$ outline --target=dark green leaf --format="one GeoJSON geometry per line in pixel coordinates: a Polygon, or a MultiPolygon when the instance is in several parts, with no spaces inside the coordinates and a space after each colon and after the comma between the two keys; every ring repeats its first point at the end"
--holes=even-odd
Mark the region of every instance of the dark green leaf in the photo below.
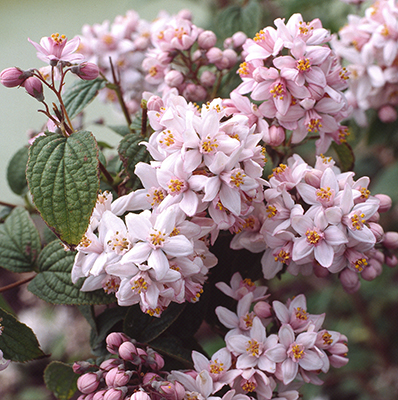
{"type": "Polygon", "coordinates": [[[168,335],[163,335],[150,342],[150,347],[154,350],[164,355],[172,358],[180,362],[187,368],[193,368],[192,360],[191,355],[191,351],[184,346],[183,341],[178,338],[174,336],[168,335]]]}
{"type": "Polygon", "coordinates": [[[28,289],[38,297],[52,304],[80,305],[85,304],[107,304],[115,302],[114,296],[105,294],[104,290],[98,290],[90,292],[79,291],[83,283],[83,278],[75,285],[71,282],[71,272],[75,256],[75,252],[69,251],[65,251],[60,241],[53,241],[43,249],[38,259],[39,273],[29,284],[28,289]]]}
{"type": "Polygon", "coordinates": [[[32,330],[27,326],[19,321],[11,314],[0,308],[0,324],[2,331],[0,338],[0,349],[3,351],[4,359],[20,362],[28,361],[39,358],[45,357],[45,355],[40,348],[38,341],[32,330]]]}
{"type": "Polygon", "coordinates": [[[54,135],[37,138],[29,150],[29,159],[27,169],[27,175],[29,187],[32,194],[34,203],[45,221],[58,237],[65,243],[69,244],[72,248],[79,243],[88,226],[90,217],[96,202],[99,187],[98,168],[98,150],[96,142],[91,132],[81,131],[74,133],[66,138],[59,135],[54,135]]]}
{"type": "Polygon", "coordinates": [[[97,78],[97,79],[89,81],[81,80],[74,84],[71,88],[67,90],[63,96],[63,100],[68,114],[70,119],[72,119],[78,115],[96,96],[101,89],[105,87],[106,81],[101,78],[97,78]]]}
{"type": "Polygon", "coordinates": [[[131,133],[131,131],[129,127],[125,125],[109,125],[108,127],[113,131],[118,134],[124,137],[125,136],[131,133]]]}
{"type": "Polygon", "coordinates": [[[8,184],[10,188],[14,193],[18,195],[22,195],[27,192],[28,188],[26,178],[26,166],[28,159],[28,147],[24,147],[19,150],[14,155],[11,159],[8,165],[7,172],[7,178],[8,184]]]}
{"type": "Polygon", "coordinates": [[[47,387],[54,395],[57,399],[62,400],[68,400],[74,395],[77,390],[77,380],[79,376],[73,372],[73,368],[69,365],[58,361],[52,361],[46,368],[44,372],[44,381],[47,387]]]}
{"type": "Polygon", "coordinates": [[[339,163],[340,167],[343,172],[353,170],[355,161],[355,157],[352,149],[350,145],[346,142],[343,143],[339,145],[337,143],[333,142],[332,141],[332,146],[333,150],[337,153],[339,159],[339,163]]]}
{"type": "Polygon", "coordinates": [[[26,272],[34,270],[35,262],[41,250],[40,236],[28,212],[23,208],[17,207],[10,213],[5,222],[1,227],[0,232],[0,265],[9,270],[15,272],[26,272]]]}
{"type": "Polygon", "coordinates": [[[152,317],[142,312],[138,305],[130,307],[125,319],[124,326],[124,330],[127,335],[141,342],[146,343],[152,342],[156,338],[168,329],[184,310],[186,304],[171,303],[163,313],[160,318],[156,317],[152,317]]]}
{"type": "Polygon", "coordinates": [[[391,197],[395,204],[398,200],[398,187],[397,183],[398,169],[398,162],[396,162],[390,166],[386,169],[384,171],[373,184],[372,189],[372,193],[382,193],[387,195],[391,197]]]}
{"type": "Polygon", "coordinates": [[[137,134],[130,134],[125,136],[123,140],[120,143],[118,149],[119,156],[123,163],[125,170],[132,180],[133,184],[132,189],[134,190],[140,187],[140,181],[134,173],[135,165],[139,162],[143,162],[147,163],[150,161],[150,157],[149,153],[144,145],[140,145],[140,143],[148,140],[137,134]]]}

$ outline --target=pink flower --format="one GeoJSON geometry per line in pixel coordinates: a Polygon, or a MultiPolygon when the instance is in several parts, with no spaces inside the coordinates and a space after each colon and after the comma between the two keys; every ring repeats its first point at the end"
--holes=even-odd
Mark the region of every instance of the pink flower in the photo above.
{"type": "Polygon", "coordinates": [[[11,67],[1,71],[0,76],[0,82],[6,87],[12,88],[13,87],[21,86],[25,80],[26,78],[31,77],[33,73],[30,71],[24,71],[16,67],[11,67]]]}
{"type": "Polygon", "coordinates": [[[80,42],[79,37],[76,37],[69,41],[64,35],[60,35],[57,33],[52,35],[49,37],[44,37],[40,40],[40,44],[28,39],[38,51],[37,54],[38,58],[55,66],[59,62],[74,63],[78,63],[83,60],[84,56],[78,53],[75,53],[79,46],[80,42]]]}

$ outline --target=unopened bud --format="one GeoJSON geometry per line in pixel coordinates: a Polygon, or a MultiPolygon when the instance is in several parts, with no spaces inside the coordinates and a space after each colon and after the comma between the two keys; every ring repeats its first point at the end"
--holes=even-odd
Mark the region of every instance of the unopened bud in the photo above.
{"type": "Polygon", "coordinates": [[[325,278],[330,275],[328,268],[326,268],[320,265],[316,264],[313,268],[314,274],[319,278],[325,278]]]}
{"type": "Polygon", "coordinates": [[[106,391],[103,398],[105,400],[122,400],[124,399],[127,392],[127,388],[125,387],[121,388],[112,388],[106,391]]]}
{"type": "MultiPolygon", "coordinates": [[[[145,392],[141,390],[138,391],[132,394],[129,400],[151,400],[151,397],[145,392]]],[[[184,393],[185,395],[185,390],[184,393]]]]}
{"type": "Polygon", "coordinates": [[[359,277],[357,273],[347,268],[346,268],[340,273],[339,277],[343,287],[345,291],[349,293],[353,293],[359,290],[360,284],[360,282],[359,277]]]}
{"type": "Polygon", "coordinates": [[[253,310],[256,315],[261,318],[267,318],[271,316],[272,314],[272,306],[268,303],[264,301],[258,301],[254,306],[253,310]]]}
{"type": "Polygon", "coordinates": [[[0,81],[4,86],[9,88],[21,86],[25,79],[32,76],[33,73],[30,71],[24,71],[16,67],[11,67],[1,71],[0,76],[0,81]]]}
{"type": "Polygon", "coordinates": [[[71,68],[71,72],[72,72],[79,76],[81,79],[86,80],[92,80],[96,79],[99,75],[99,69],[97,65],[93,63],[88,62],[84,62],[79,65],[75,66],[71,68]]]}
{"type": "Polygon", "coordinates": [[[375,197],[380,200],[379,206],[378,208],[378,212],[381,213],[387,212],[391,207],[392,205],[392,200],[390,196],[383,194],[376,194],[375,197]]]}
{"type": "Polygon", "coordinates": [[[216,47],[212,47],[206,52],[206,56],[209,62],[212,63],[220,62],[223,57],[223,51],[220,49],[216,47]]]}
{"type": "Polygon", "coordinates": [[[107,350],[112,354],[117,354],[119,348],[122,343],[126,341],[129,341],[129,339],[125,334],[117,332],[112,332],[107,336],[106,340],[107,346],[107,350]]]}
{"type": "Polygon", "coordinates": [[[33,76],[32,76],[28,78],[20,85],[25,88],[28,93],[39,101],[42,102],[44,101],[43,88],[42,82],[37,77],[33,76]]]}
{"type": "Polygon", "coordinates": [[[187,20],[192,21],[192,12],[187,9],[183,9],[179,11],[177,15],[178,18],[186,19],[187,20]]]}
{"type": "Polygon", "coordinates": [[[320,183],[323,172],[319,170],[314,169],[312,170],[307,172],[304,177],[305,182],[310,185],[316,188],[318,188],[320,187],[320,183]]]}
{"type": "Polygon", "coordinates": [[[189,101],[198,102],[204,101],[207,95],[207,93],[205,89],[201,86],[197,85],[191,83],[187,85],[183,92],[183,96],[189,101]]]}
{"type": "Polygon", "coordinates": [[[119,355],[123,360],[128,361],[132,361],[136,359],[137,357],[137,349],[134,344],[129,341],[126,341],[120,345],[118,352],[119,352],[119,355]]]}
{"type": "Polygon", "coordinates": [[[384,235],[384,231],[381,225],[377,223],[373,222],[369,222],[369,227],[371,231],[374,235],[376,239],[376,243],[380,243],[383,239],[384,235]]]}
{"type": "Polygon", "coordinates": [[[93,393],[98,387],[99,383],[99,378],[97,374],[95,373],[86,373],[78,378],[77,382],[77,386],[80,392],[84,393],[85,394],[93,393]]]}
{"type": "Polygon", "coordinates": [[[394,250],[398,248],[398,232],[390,231],[384,234],[383,242],[384,247],[388,248],[386,249],[394,250]]]}
{"type": "Polygon", "coordinates": [[[389,255],[385,257],[385,262],[388,267],[393,268],[397,266],[398,264],[398,260],[396,256],[394,255],[389,255]]]}
{"type": "Polygon", "coordinates": [[[375,268],[371,265],[366,266],[364,269],[361,273],[361,277],[364,279],[368,281],[370,281],[374,280],[377,276],[377,272],[375,268]]]}
{"type": "Polygon", "coordinates": [[[394,122],[397,118],[397,113],[396,109],[389,105],[383,105],[378,111],[378,116],[381,121],[385,123],[389,123],[394,122]]]}
{"type": "Polygon", "coordinates": [[[201,33],[198,37],[198,44],[200,48],[207,50],[215,46],[216,42],[217,42],[217,38],[214,32],[210,31],[211,30],[206,30],[201,33]]]}
{"type": "Polygon", "coordinates": [[[233,33],[232,39],[234,47],[235,48],[241,47],[245,42],[247,40],[247,36],[244,32],[240,31],[239,31],[234,34],[233,33]]]}
{"type": "Polygon", "coordinates": [[[132,373],[132,371],[126,371],[123,369],[117,368],[113,368],[106,373],[105,380],[106,384],[110,387],[119,387],[127,385],[131,377],[132,373]]]}
{"type": "Polygon", "coordinates": [[[226,68],[231,69],[237,63],[238,57],[236,52],[232,49],[227,49],[223,51],[223,58],[225,58],[228,60],[228,64],[226,68]]]}
{"type": "Polygon", "coordinates": [[[206,70],[205,72],[204,70],[200,77],[200,82],[202,86],[207,87],[212,87],[215,83],[216,79],[216,75],[212,71],[206,70]]]}
{"type": "Polygon", "coordinates": [[[266,144],[271,146],[274,147],[281,145],[285,139],[285,130],[283,127],[279,126],[271,125],[268,130],[268,132],[263,134],[263,139],[265,143],[266,144]]]}
{"type": "Polygon", "coordinates": [[[184,81],[184,75],[179,71],[175,70],[171,70],[166,74],[164,79],[166,84],[171,87],[177,87],[181,85],[184,81]]]}

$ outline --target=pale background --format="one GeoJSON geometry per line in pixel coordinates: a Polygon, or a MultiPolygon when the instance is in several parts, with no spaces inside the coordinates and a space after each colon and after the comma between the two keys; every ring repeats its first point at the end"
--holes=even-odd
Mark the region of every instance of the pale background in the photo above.
{"type": "MultiPolygon", "coordinates": [[[[129,0],[42,0],[38,1],[28,0],[0,0],[0,71],[8,67],[17,66],[22,69],[39,68],[46,65],[36,57],[36,49],[27,41],[28,37],[38,43],[43,36],[49,36],[53,33],[58,32],[65,35],[69,38],[81,33],[81,29],[84,24],[102,23],[106,18],[112,22],[117,15],[124,15],[127,10],[132,9],[136,10],[142,19],[153,20],[161,9],[173,14],[184,8],[190,9],[194,16],[194,24],[203,27],[207,27],[206,20],[208,10],[206,1],[176,0],[149,0],[143,1],[129,0]]],[[[24,88],[14,89],[6,88],[0,85],[0,201],[4,201],[22,205],[23,201],[20,197],[12,193],[8,186],[6,179],[7,165],[13,154],[27,142],[27,130],[32,129],[39,130],[46,121],[45,116],[37,111],[40,105],[35,99],[26,94],[24,88]]],[[[93,103],[89,110],[89,119],[106,112],[106,121],[117,120],[117,115],[109,108],[93,103]]],[[[118,137],[107,130],[101,130],[95,125],[93,133],[101,139],[115,144],[118,137]]]]}

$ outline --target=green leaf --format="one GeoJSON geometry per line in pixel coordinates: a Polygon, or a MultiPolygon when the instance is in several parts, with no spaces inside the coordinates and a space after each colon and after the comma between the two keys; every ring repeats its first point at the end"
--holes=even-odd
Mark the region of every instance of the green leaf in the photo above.
{"type": "Polygon", "coordinates": [[[84,281],[82,279],[74,285],[71,280],[71,272],[73,265],[75,256],[75,252],[65,250],[60,241],[53,241],[42,250],[38,259],[39,271],[38,275],[32,280],[28,286],[28,290],[45,301],[54,304],[76,305],[89,304],[107,304],[115,302],[114,296],[105,294],[104,290],[99,290],[88,292],[79,291],[84,281]]]}
{"type": "Polygon", "coordinates": [[[35,262],[41,250],[40,236],[28,212],[24,208],[16,207],[7,218],[4,224],[0,226],[0,265],[11,271],[20,273],[32,271],[35,266],[35,262]]]}
{"type": "Polygon", "coordinates": [[[7,178],[8,184],[10,188],[14,193],[18,195],[22,195],[27,192],[28,188],[26,178],[26,166],[28,159],[28,147],[24,147],[19,150],[14,155],[11,159],[8,165],[7,172],[7,178]]]}
{"type": "Polygon", "coordinates": [[[150,347],[154,350],[164,355],[172,358],[180,362],[187,368],[193,368],[193,365],[191,355],[191,350],[187,349],[179,338],[169,335],[163,335],[150,342],[150,347]]]}
{"type": "Polygon", "coordinates": [[[135,166],[138,162],[142,162],[149,163],[150,159],[150,155],[145,146],[140,144],[141,142],[149,140],[139,135],[135,134],[130,134],[125,136],[120,143],[118,149],[119,156],[123,163],[125,169],[127,173],[133,181],[132,189],[135,190],[141,185],[140,181],[134,173],[135,166]]]}
{"type": "Polygon", "coordinates": [[[374,183],[373,181],[372,189],[372,193],[382,193],[387,195],[391,197],[392,200],[395,204],[398,200],[398,187],[397,183],[398,169],[398,162],[391,165],[383,171],[383,173],[379,175],[374,183]]]}
{"type": "Polygon", "coordinates": [[[131,131],[129,127],[125,125],[108,125],[108,129],[109,128],[116,133],[124,137],[125,136],[131,133],[131,131]]]}
{"type": "Polygon", "coordinates": [[[74,133],[68,137],[54,135],[37,138],[30,148],[27,169],[27,177],[30,190],[35,204],[47,224],[61,240],[72,248],[79,243],[88,226],[91,214],[96,202],[99,187],[98,166],[98,149],[94,136],[89,132],[81,131],[74,133]]]}
{"type": "Polygon", "coordinates": [[[0,348],[3,352],[4,358],[11,361],[22,362],[29,361],[35,359],[45,357],[45,355],[41,349],[36,337],[31,329],[27,326],[19,321],[12,315],[0,307],[0,324],[2,331],[0,335],[0,348]]]}
{"type": "Polygon", "coordinates": [[[127,313],[124,324],[124,333],[140,342],[149,343],[159,336],[168,329],[184,310],[186,304],[171,303],[168,307],[162,314],[160,318],[154,317],[143,313],[138,305],[132,306],[127,313]]]}
{"type": "Polygon", "coordinates": [[[73,368],[69,365],[58,361],[52,361],[46,368],[44,372],[44,381],[47,387],[54,395],[57,399],[62,400],[68,400],[74,395],[77,390],[77,380],[79,376],[73,372],[73,368]]]}
{"type": "Polygon", "coordinates": [[[343,143],[339,145],[337,143],[333,142],[332,141],[332,146],[333,150],[337,153],[339,160],[340,167],[343,172],[353,170],[355,162],[355,157],[352,149],[350,145],[346,142],[343,143]]]}
{"type": "Polygon", "coordinates": [[[105,87],[106,81],[101,78],[97,78],[97,79],[89,81],[81,80],[74,84],[71,88],[67,90],[63,96],[63,100],[68,114],[70,119],[72,119],[78,115],[97,95],[99,91],[105,87]]]}

